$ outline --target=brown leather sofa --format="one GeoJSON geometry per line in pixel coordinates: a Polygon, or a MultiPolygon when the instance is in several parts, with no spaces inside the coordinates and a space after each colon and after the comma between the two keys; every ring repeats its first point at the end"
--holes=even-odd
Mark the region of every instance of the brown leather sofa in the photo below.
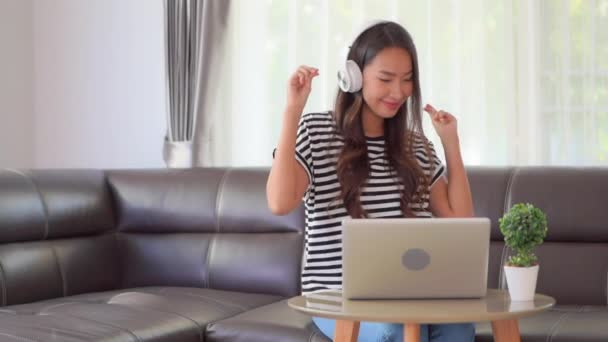
{"type": "MultiPolygon", "coordinates": [[[[530,202],[542,209],[547,215],[549,231],[544,243],[535,249],[540,265],[536,291],[554,297],[558,303],[555,308],[547,312],[520,320],[520,331],[524,342],[549,341],[559,342],[608,341],[608,168],[542,167],[526,168],[471,168],[469,173],[476,215],[490,217],[492,224],[488,287],[506,288],[501,265],[510,254],[504,247],[498,225],[498,218],[515,203],[530,202]]],[[[492,341],[489,324],[478,324],[476,341],[492,341]]]]}
{"type": "MultiPolygon", "coordinates": [[[[265,186],[268,169],[238,169],[203,168],[186,170],[0,170],[0,341],[328,341],[314,326],[309,317],[288,309],[286,299],[299,293],[299,276],[302,258],[304,217],[302,208],[286,216],[273,216],[266,207],[265,186]]],[[[500,264],[507,256],[497,225],[497,218],[515,202],[530,201],[546,211],[549,221],[549,235],[546,243],[537,250],[541,262],[538,291],[556,297],[559,306],[549,312],[521,320],[520,325],[523,341],[608,341],[607,277],[608,269],[608,168],[468,168],[477,215],[490,217],[493,221],[489,281],[490,288],[503,285],[500,264]]],[[[491,332],[487,324],[478,324],[478,341],[491,341],[491,332]]]]}

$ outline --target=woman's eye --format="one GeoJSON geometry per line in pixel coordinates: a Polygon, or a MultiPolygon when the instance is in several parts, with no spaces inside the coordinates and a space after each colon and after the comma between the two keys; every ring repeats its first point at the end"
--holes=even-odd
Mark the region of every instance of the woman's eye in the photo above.
{"type": "Polygon", "coordinates": [[[413,78],[406,78],[408,79],[404,79],[403,82],[409,82],[413,81],[413,78]]]}
{"type": "Polygon", "coordinates": [[[390,79],[384,79],[380,78],[379,80],[383,82],[387,83],[391,81],[390,79]]]}

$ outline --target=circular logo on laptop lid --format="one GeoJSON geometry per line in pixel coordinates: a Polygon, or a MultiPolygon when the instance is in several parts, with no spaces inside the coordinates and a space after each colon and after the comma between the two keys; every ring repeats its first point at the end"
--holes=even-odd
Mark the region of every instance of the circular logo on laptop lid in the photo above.
{"type": "Polygon", "coordinates": [[[409,270],[416,271],[422,270],[427,267],[430,263],[430,255],[426,251],[422,249],[415,248],[413,249],[409,249],[403,254],[402,259],[402,263],[405,267],[405,268],[409,270]]]}

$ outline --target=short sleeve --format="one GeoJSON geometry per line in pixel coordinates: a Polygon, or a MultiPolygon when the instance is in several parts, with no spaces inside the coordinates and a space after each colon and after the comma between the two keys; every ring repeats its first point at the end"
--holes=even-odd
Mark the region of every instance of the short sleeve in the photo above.
{"type": "Polygon", "coordinates": [[[437,155],[436,151],[432,142],[427,140],[429,146],[430,158],[428,158],[432,166],[430,170],[430,188],[444,175],[446,170],[444,165],[437,155]]]}
{"type": "Polygon", "coordinates": [[[309,129],[307,123],[305,114],[303,115],[299,123],[297,131],[296,143],[295,150],[295,155],[296,159],[304,168],[308,176],[309,184],[312,185],[313,183],[313,168],[312,147],[312,143],[309,129]]]}

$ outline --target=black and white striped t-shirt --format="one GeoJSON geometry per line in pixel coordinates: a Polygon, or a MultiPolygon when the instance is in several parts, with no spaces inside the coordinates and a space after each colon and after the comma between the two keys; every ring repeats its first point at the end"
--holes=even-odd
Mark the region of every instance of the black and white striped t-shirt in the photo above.
{"type": "MultiPolygon", "coordinates": [[[[324,289],[342,289],[342,230],[341,223],[344,218],[349,217],[338,195],[340,190],[336,170],[337,156],[343,144],[343,139],[336,134],[336,125],[331,112],[324,113],[311,113],[303,115],[298,126],[296,149],[296,159],[305,169],[309,177],[310,185],[304,196],[306,217],[305,255],[302,273],[302,292],[307,293],[324,289]],[[327,210],[331,204],[332,210],[327,210]]],[[[370,218],[390,218],[403,217],[400,205],[400,185],[389,168],[385,153],[384,137],[367,137],[368,156],[370,167],[370,175],[362,190],[361,201],[364,210],[370,218]]],[[[445,169],[429,141],[431,155],[429,159],[423,140],[415,140],[414,148],[416,159],[432,185],[443,175],[445,169]]],[[[427,193],[423,195],[422,203],[410,203],[409,206],[417,217],[430,217],[428,188],[427,193]]]]}

